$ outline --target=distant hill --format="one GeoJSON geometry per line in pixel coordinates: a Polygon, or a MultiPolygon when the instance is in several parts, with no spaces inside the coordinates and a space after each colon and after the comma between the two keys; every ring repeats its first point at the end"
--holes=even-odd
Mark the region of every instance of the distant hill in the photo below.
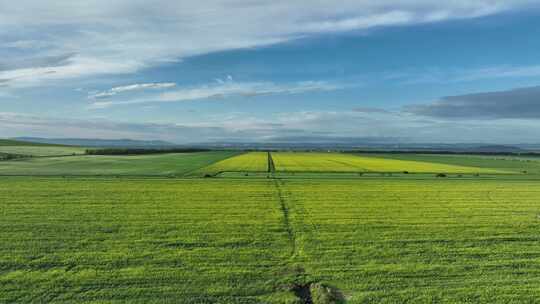
{"type": "Polygon", "coordinates": [[[7,139],[0,139],[0,146],[49,146],[53,145],[54,146],[58,146],[58,145],[46,143],[36,142],[19,140],[7,139]]]}
{"type": "Polygon", "coordinates": [[[144,140],[118,139],[109,140],[107,139],[92,139],[70,138],[47,138],[25,137],[19,137],[15,138],[15,140],[19,141],[46,144],[67,145],[73,146],[92,147],[135,147],[139,148],[152,147],[154,148],[159,147],[171,147],[176,145],[169,142],[157,140],[152,140],[148,141],[144,140]]]}
{"type": "Polygon", "coordinates": [[[200,147],[230,149],[243,149],[290,150],[331,150],[354,151],[377,152],[396,152],[419,153],[479,153],[484,154],[511,153],[528,153],[540,151],[540,145],[514,145],[516,146],[492,144],[492,145],[469,143],[444,144],[440,143],[406,143],[398,142],[394,143],[378,142],[361,142],[356,140],[348,142],[341,139],[340,140],[325,142],[264,142],[260,143],[250,142],[229,142],[203,143],[196,145],[200,147]]]}

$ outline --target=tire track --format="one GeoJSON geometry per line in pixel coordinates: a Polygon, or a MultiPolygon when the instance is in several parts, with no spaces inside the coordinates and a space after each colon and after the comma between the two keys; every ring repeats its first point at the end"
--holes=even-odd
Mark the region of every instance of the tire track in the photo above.
{"type": "Polygon", "coordinates": [[[285,227],[291,249],[290,252],[290,258],[292,259],[296,254],[297,247],[296,240],[296,234],[290,220],[290,209],[280,181],[274,177],[273,179],[274,184],[278,193],[278,197],[281,211],[283,215],[283,223],[285,227]]]}
{"type": "Polygon", "coordinates": [[[275,165],[272,157],[270,152],[269,151],[267,155],[268,161],[268,172],[274,174],[276,170],[275,169],[275,165]]]}
{"type": "MultiPolygon", "coordinates": [[[[317,248],[321,248],[319,241],[314,237],[313,233],[319,231],[318,226],[311,219],[310,215],[301,202],[295,200],[291,192],[285,186],[285,182],[272,174],[272,179],[278,194],[280,206],[283,216],[283,223],[287,232],[287,235],[290,246],[290,251],[288,259],[284,261],[284,265],[288,270],[289,282],[287,290],[294,293],[301,304],[314,304],[312,291],[316,290],[319,295],[323,294],[326,300],[316,303],[342,303],[344,298],[340,291],[334,287],[322,284],[317,278],[311,277],[305,270],[302,264],[303,247],[305,242],[309,241],[317,248]]],[[[271,157],[269,153],[269,162],[271,157]]]]}

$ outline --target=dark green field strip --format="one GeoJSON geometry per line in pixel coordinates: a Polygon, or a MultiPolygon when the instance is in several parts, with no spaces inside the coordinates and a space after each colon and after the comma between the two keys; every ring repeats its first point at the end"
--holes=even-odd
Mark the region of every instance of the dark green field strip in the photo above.
{"type": "Polygon", "coordinates": [[[87,301],[158,302],[171,301],[185,303],[208,302],[257,303],[266,298],[273,299],[276,304],[293,295],[276,289],[276,273],[282,269],[289,244],[286,230],[282,224],[282,215],[273,181],[252,181],[248,184],[222,180],[180,180],[176,181],[152,180],[131,181],[119,180],[36,179],[2,178],[0,188],[0,239],[2,243],[0,250],[0,302],[83,302],[87,301]]]}
{"type": "Polygon", "coordinates": [[[497,303],[532,301],[540,296],[540,209],[540,183],[511,181],[391,181],[367,181],[341,180],[313,181],[287,180],[284,185],[305,216],[297,222],[291,215],[291,222],[296,231],[305,231],[305,236],[297,235],[296,239],[305,239],[297,259],[314,281],[323,281],[340,288],[351,303],[380,302],[482,302],[497,303]]]}
{"type": "Polygon", "coordinates": [[[127,156],[83,156],[61,157],[37,158],[0,162],[0,175],[8,175],[51,176],[55,175],[62,176],[183,176],[188,175],[203,167],[233,156],[238,152],[199,152],[197,153],[161,154],[153,155],[127,156]]]}

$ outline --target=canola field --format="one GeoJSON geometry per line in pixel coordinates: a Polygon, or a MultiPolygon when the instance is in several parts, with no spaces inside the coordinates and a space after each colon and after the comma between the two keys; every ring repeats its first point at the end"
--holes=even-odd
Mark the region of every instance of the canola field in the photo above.
{"type": "Polygon", "coordinates": [[[410,180],[372,179],[368,180],[302,179],[172,179],[40,178],[0,177],[0,241],[0,303],[36,302],[59,303],[103,302],[158,303],[418,303],[533,303],[540,295],[540,236],[540,181],[510,180],[452,180],[448,179],[410,180]]]}
{"type": "Polygon", "coordinates": [[[418,161],[378,158],[374,157],[365,157],[353,154],[337,153],[309,153],[287,152],[270,153],[272,158],[277,172],[402,172],[406,171],[412,173],[488,173],[495,174],[512,173],[508,171],[470,166],[444,164],[441,163],[418,161]]]}
{"type": "Polygon", "coordinates": [[[243,154],[220,161],[201,169],[200,172],[214,174],[224,172],[268,172],[268,152],[249,152],[243,154]]]}
{"type": "MultiPolygon", "coordinates": [[[[212,176],[227,172],[246,173],[265,173],[269,172],[284,173],[395,173],[425,173],[434,174],[443,173],[466,174],[540,174],[540,162],[532,160],[510,161],[501,159],[491,160],[454,157],[452,163],[445,163],[437,158],[423,159],[399,159],[395,155],[365,156],[344,153],[258,152],[215,151],[211,152],[179,153],[126,156],[113,156],[85,155],[29,158],[6,161],[0,161],[0,175],[49,175],[70,176],[74,175],[85,176],[188,176],[198,177],[208,175],[212,176]]],[[[54,149],[58,147],[34,147],[30,146],[20,148],[54,149]]]]}

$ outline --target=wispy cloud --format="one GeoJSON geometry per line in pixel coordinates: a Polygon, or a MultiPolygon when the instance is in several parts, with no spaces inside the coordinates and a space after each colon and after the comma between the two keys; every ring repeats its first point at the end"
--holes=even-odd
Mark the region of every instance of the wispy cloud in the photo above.
{"type": "Polygon", "coordinates": [[[141,63],[131,60],[126,60],[118,61],[114,60],[104,61],[98,58],[90,57],[84,57],[80,55],[74,55],[59,62],[58,61],[47,63],[39,63],[11,69],[0,70],[0,78],[5,84],[15,88],[23,88],[43,85],[49,81],[55,81],[86,76],[114,74],[131,73],[142,67],[141,63]]]}
{"type": "Polygon", "coordinates": [[[133,84],[121,86],[114,87],[108,90],[89,94],[89,98],[102,98],[111,97],[121,93],[134,91],[151,90],[167,89],[175,87],[177,83],[166,82],[168,83],[145,83],[133,84]]]}
{"type": "Polygon", "coordinates": [[[462,73],[462,75],[458,75],[455,80],[458,81],[471,81],[485,79],[508,78],[532,77],[536,77],[540,76],[540,65],[519,66],[505,65],[497,66],[481,68],[462,73]]]}
{"type": "Polygon", "coordinates": [[[443,84],[465,82],[484,80],[510,78],[540,77],[540,65],[529,65],[525,66],[511,65],[496,65],[492,66],[469,68],[459,68],[443,69],[435,67],[412,71],[406,71],[383,73],[383,79],[397,81],[402,84],[410,85],[411,84],[419,84],[432,83],[443,84]]]}
{"type": "Polygon", "coordinates": [[[91,104],[91,108],[104,108],[119,105],[159,102],[174,102],[195,100],[208,99],[223,99],[233,97],[253,97],[266,95],[285,94],[298,94],[317,91],[333,91],[344,87],[344,84],[338,84],[322,81],[306,81],[293,83],[279,84],[271,82],[235,82],[231,77],[226,80],[219,80],[214,83],[192,87],[185,87],[155,95],[128,100],[118,100],[96,101],[91,104]]]}
{"type": "Polygon", "coordinates": [[[370,1],[342,0],[337,3],[333,0],[314,1],[257,1],[243,0],[231,2],[227,0],[183,1],[158,0],[149,5],[147,1],[120,0],[114,1],[98,0],[89,2],[53,0],[46,1],[32,0],[21,0],[13,3],[4,1],[0,14],[0,43],[6,47],[4,57],[5,62],[17,61],[30,52],[33,57],[49,58],[63,53],[76,54],[60,67],[54,62],[47,66],[40,62],[29,66],[13,68],[0,75],[0,79],[9,79],[9,86],[41,86],[50,80],[65,79],[95,75],[131,73],[141,69],[188,57],[212,52],[269,45],[320,33],[370,29],[374,27],[404,25],[483,16],[506,11],[526,8],[538,3],[533,0],[488,0],[466,1],[370,1]],[[17,33],[16,40],[11,33],[17,33]]]}

